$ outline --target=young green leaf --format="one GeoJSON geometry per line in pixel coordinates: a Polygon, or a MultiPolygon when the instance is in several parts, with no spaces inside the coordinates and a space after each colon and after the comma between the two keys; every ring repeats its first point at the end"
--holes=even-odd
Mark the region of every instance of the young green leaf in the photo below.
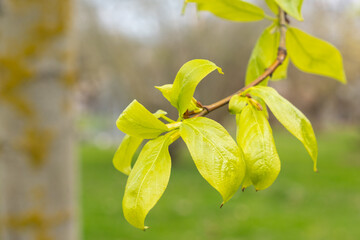
{"type": "Polygon", "coordinates": [[[264,19],[264,11],[260,8],[250,3],[239,0],[187,0],[187,2],[192,2],[197,3],[197,7],[198,11],[209,11],[218,17],[228,20],[235,21],[240,21],[244,22],[251,21],[258,21],[264,19]]]}
{"type": "Polygon", "coordinates": [[[202,79],[212,72],[217,69],[219,73],[224,74],[220,68],[210,61],[202,59],[196,59],[188,62],[183,65],[180,69],[174,81],[173,85],[168,84],[157,88],[162,92],[165,98],[169,100],[172,105],[178,109],[180,117],[192,105],[192,101],[193,95],[197,86],[202,79]]]}
{"type": "Polygon", "coordinates": [[[171,94],[172,96],[172,90],[173,84],[166,84],[162,86],[155,86],[156,90],[157,88],[169,102],[172,103],[171,94]]]}
{"type": "Polygon", "coordinates": [[[277,15],[279,11],[278,9],[278,5],[276,4],[275,0],[265,0],[269,8],[273,13],[277,15]]]}
{"type": "MultiPolygon", "coordinates": [[[[131,170],[131,163],[134,155],[136,151],[140,145],[143,140],[142,138],[134,137],[136,136],[125,135],[113,158],[113,164],[116,169],[123,173],[127,175],[129,175],[131,170]]],[[[161,110],[157,110],[153,115],[157,118],[161,118],[167,114],[165,111],[161,110]]]]}
{"type": "Polygon", "coordinates": [[[242,152],[227,131],[218,123],[210,119],[202,117],[196,117],[198,118],[186,119],[180,127],[180,134],[186,144],[195,163],[201,175],[222,195],[223,203],[227,202],[235,193],[243,180],[245,173],[245,165],[242,152]]]}
{"type": "Polygon", "coordinates": [[[253,184],[257,190],[263,190],[270,186],[276,179],[280,171],[280,160],[276,150],[271,128],[263,112],[248,104],[237,119],[238,130],[237,128],[237,141],[243,150],[245,158],[246,166],[247,167],[245,180],[243,184],[243,189],[253,184]]]}
{"type": "MultiPolygon", "coordinates": [[[[159,90],[167,100],[171,103],[171,99],[172,91],[173,84],[166,84],[162,86],[155,86],[155,88],[159,90]]],[[[187,110],[190,111],[195,111],[200,109],[196,104],[196,99],[194,98],[193,97],[189,105],[188,106],[187,110]]]]}
{"type": "Polygon", "coordinates": [[[181,13],[183,16],[185,13],[185,12],[188,2],[185,0],[184,1],[181,13]]]}
{"type": "Polygon", "coordinates": [[[288,51],[289,56],[296,67],[305,72],[322,75],[336,79],[343,83],[346,83],[346,78],[343,66],[342,57],[340,53],[334,46],[327,42],[314,37],[298,29],[294,28],[289,28],[286,35],[286,43],[288,51]]]}
{"type": "Polygon", "coordinates": [[[128,135],[125,135],[125,136],[115,154],[113,160],[113,164],[116,169],[123,173],[127,175],[129,175],[131,171],[131,164],[133,156],[143,140],[144,139],[128,135]]]}
{"type": "Polygon", "coordinates": [[[160,109],[161,110],[158,110],[154,113],[153,114],[156,118],[160,118],[168,114],[167,113],[167,112],[160,109]]]}
{"type": "Polygon", "coordinates": [[[158,136],[162,133],[168,131],[168,129],[166,125],[158,119],[142,105],[136,100],[129,104],[127,108],[123,111],[117,120],[116,124],[118,128],[125,133],[129,135],[145,139],[150,139],[154,138],[158,136]]]}
{"type": "Polygon", "coordinates": [[[303,17],[302,16],[301,11],[303,0],[275,0],[276,3],[287,13],[291,16],[300,21],[303,21],[303,17]]]}
{"type": "MultiPolygon", "coordinates": [[[[280,40],[280,34],[276,25],[272,23],[272,25],[265,29],[260,37],[257,42],[252,52],[248,65],[246,75],[246,79],[245,84],[248,85],[258,77],[276,60],[277,56],[277,52],[280,40]]],[[[286,58],[282,65],[278,67],[271,77],[271,80],[278,80],[285,79],[287,76],[288,58],[286,58]]],[[[263,81],[260,85],[267,85],[267,81],[263,81]]]]}
{"type": "Polygon", "coordinates": [[[314,171],[317,171],[317,166],[316,168],[318,151],[316,139],[312,126],[310,122],[302,112],[301,112],[294,106],[288,101],[277,93],[275,89],[269,87],[257,86],[249,89],[249,93],[250,93],[259,97],[262,98],[269,107],[271,111],[283,126],[297,138],[301,141],[311,157],[314,163],[314,171]]]}
{"type": "Polygon", "coordinates": [[[123,200],[123,212],[127,221],[134,226],[140,229],[147,229],[144,225],[144,221],[148,213],[156,204],[166,189],[170,177],[171,167],[171,160],[168,148],[169,144],[171,144],[174,132],[171,132],[149,141],[142,150],[130,174],[125,188],[125,192],[123,200]]]}
{"type": "Polygon", "coordinates": [[[203,109],[199,107],[198,106],[197,100],[193,97],[191,103],[189,104],[188,111],[196,111],[194,112],[198,111],[200,111],[203,109]]]}
{"type": "Polygon", "coordinates": [[[202,79],[215,70],[218,70],[219,74],[224,74],[220,68],[210,61],[202,59],[196,59],[188,62],[184,64],[178,72],[173,84],[172,93],[172,98],[176,106],[175,106],[178,110],[181,116],[189,107],[192,103],[192,99],[196,88],[202,79]]]}
{"type": "Polygon", "coordinates": [[[233,96],[232,97],[229,102],[229,112],[232,114],[237,114],[241,113],[241,112],[246,105],[248,104],[247,97],[238,95],[237,94],[233,96]]]}

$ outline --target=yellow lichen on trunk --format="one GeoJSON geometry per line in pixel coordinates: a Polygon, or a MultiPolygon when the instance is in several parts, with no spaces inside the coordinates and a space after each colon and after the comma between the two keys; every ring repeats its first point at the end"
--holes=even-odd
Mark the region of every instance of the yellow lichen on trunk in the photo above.
{"type": "MultiPolygon", "coordinates": [[[[1,78],[0,89],[0,101],[4,101],[16,108],[22,114],[29,115],[31,107],[27,105],[25,100],[22,99],[18,90],[31,81],[36,80],[40,70],[34,64],[40,59],[51,58],[61,62],[68,62],[74,55],[67,49],[60,51],[54,51],[54,49],[59,48],[59,42],[62,44],[68,44],[61,40],[67,35],[71,25],[72,19],[72,0],[33,0],[29,1],[15,0],[4,4],[13,16],[7,22],[3,21],[2,28],[11,28],[10,24],[16,25],[17,30],[10,29],[3,31],[2,38],[3,36],[2,44],[3,48],[0,49],[0,74],[1,78]],[[16,35],[22,35],[17,38],[16,35]]],[[[69,65],[64,70],[60,79],[66,83],[73,82],[73,71],[69,65]]]]}
{"type": "Polygon", "coordinates": [[[2,0],[1,5],[2,15],[0,21],[0,123],[7,126],[0,134],[1,153],[0,164],[0,175],[2,179],[0,191],[0,220],[1,224],[0,239],[6,240],[11,239],[61,240],[66,239],[77,240],[74,185],[75,173],[73,153],[72,122],[72,111],[64,111],[64,105],[71,103],[71,92],[69,88],[74,82],[74,55],[71,44],[73,0],[2,0]],[[31,197],[32,189],[42,189],[43,194],[40,199],[31,197]]]}
{"type": "MultiPolygon", "coordinates": [[[[64,69],[60,69],[61,73],[58,77],[58,79],[68,85],[74,83],[74,71],[68,66],[68,62],[73,58],[71,51],[67,47],[59,51],[59,42],[64,45],[68,44],[63,39],[67,36],[71,25],[71,12],[72,0],[35,0],[29,1],[15,0],[9,2],[7,6],[14,16],[8,21],[22,29],[17,31],[21,36],[15,38],[14,33],[10,30],[5,29],[3,44],[6,47],[0,50],[0,75],[2,80],[0,83],[0,102],[4,102],[14,108],[27,122],[27,129],[21,142],[21,149],[28,153],[32,162],[37,165],[43,162],[44,156],[46,152],[46,145],[49,145],[47,141],[34,141],[42,132],[49,131],[40,129],[36,124],[38,120],[36,116],[36,109],[31,105],[31,100],[24,98],[22,91],[29,84],[40,79],[39,75],[44,71],[40,65],[48,59],[62,63],[64,69]],[[30,132],[36,133],[36,137],[29,135],[30,132]],[[9,38],[6,40],[7,33],[9,33],[9,38]],[[44,142],[47,143],[42,146],[39,145],[44,142]]],[[[9,26],[2,26],[6,28],[9,26]]]]}

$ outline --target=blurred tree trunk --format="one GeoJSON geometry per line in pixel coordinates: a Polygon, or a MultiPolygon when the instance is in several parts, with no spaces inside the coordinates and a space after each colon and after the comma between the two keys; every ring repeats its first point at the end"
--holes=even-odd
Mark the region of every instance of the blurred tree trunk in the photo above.
{"type": "Polygon", "coordinates": [[[0,238],[4,240],[75,240],[79,239],[77,235],[76,180],[76,165],[74,155],[72,97],[73,73],[73,53],[71,43],[73,0],[0,0],[0,182],[1,186],[0,193],[0,238]]]}

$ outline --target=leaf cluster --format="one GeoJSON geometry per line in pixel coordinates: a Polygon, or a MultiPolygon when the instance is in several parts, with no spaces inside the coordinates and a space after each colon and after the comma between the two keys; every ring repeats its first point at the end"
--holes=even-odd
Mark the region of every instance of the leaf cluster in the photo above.
{"type": "MultiPolygon", "coordinates": [[[[135,99],[121,114],[116,123],[118,128],[126,134],[115,155],[113,161],[115,168],[128,176],[123,202],[123,213],[128,222],[137,228],[146,229],[144,222],[147,215],[163,194],[168,184],[171,170],[171,158],[167,147],[181,137],[184,141],[201,176],[214,188],[219,192],[223,199],[221,206],[232,198],[240,187],[244,189],[253,185],[257,191],[265,189],[272,185],[280,172],[281,164],[276,148],[271,127],[268,121],[268,109],[289,132],[302,142],[313,162],[313,170],[317,171],[317,158],[318,150],[315,135],[310,122],[304,114],[272,88],[267,86],[269,80],[286,79],[289,60],[299,69],[306,72],[331,77],[344,83],[346,82],[341,55],[335,47],[298,29],[291,27],[285,17],[284,12],[298,20],[303,21],[301,12],[302,0],[266,0],[267,5],[278,18],[267,16],[262,9],[250,3],[239,0],[186,0],[184,4],[195,3],[199,11],[208,11],[225,20],[246,22],[266,19],[271,21],[271,25],[264,30],[254,47],[248,65],[245,81],[247,87],[225,99],[229,104],[229,112],[236,116],[237,132],[235,141],[221,124],[203,116],[212,109],[202,105],[193,96],[197,86],[207,75],[216,70],[223,75],[222,69],[212,62],[204,59],[195,59],[184,64],[178,72],[173,83],[156,87],[178,112],[177,120],[170,119],[162,109],[153,114],[135,99]],[[279,61],[272,72],[264,78],[254,84],[268,67],[272,65],[275,60],[279,61]],[[143,141],[149,139],[143,147],[132,169],[132,158],[143,141]],[[280,61],[278,48],[283,51],[287,50],[289,58],[280,61]]],[[[220,101],[217,107],[222,106],[224,101],[220,101]]]]}

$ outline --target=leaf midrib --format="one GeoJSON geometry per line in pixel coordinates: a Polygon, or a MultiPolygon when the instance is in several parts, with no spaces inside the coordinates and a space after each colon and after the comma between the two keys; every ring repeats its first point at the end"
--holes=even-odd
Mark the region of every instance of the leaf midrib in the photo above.
{"type": "MultiPolygon", "coordinates": [[[[310,60],[310,65],[313,65],[314,62],[320,62],[325,63],[323,62],[327,63],[326,62],[324,59],[320,58],[320,59],[313,57],[312,56],[307,50],[303,44],[301,42],[294,32],[293,30],[289,29],[291,34],[292,34],[295,40],[300,47],[302,49],[305,54],[306,55],[307,55],[310,60]]],[[[321,40],[316,38],[316,39],[321,41],[321,40]]]]}
{"type": "Polygon", "coordinates": [[[136,208],[138,205],[138,201],[142,186],[144,184],[145,180],[147,177],[149,173],[154,166],[158,159],[160,154],[162,151],[165,144],[166,141],[167,143],[167,139],[165,139],[162,143],[158,153],[157,154],[155,159],[151,165],[151,166],[145,175],[140,185],[139,184],[139,189],[136,197],[135,204],[136,208]]]}
{"type": "MultiPolygon", "coordinates": [[[[215,148],[219,155],[221,155],[223,162],[225,162],[224,160],[225,158],[223,154],[221,152],[217,147],[217,146],[213,141],[206,137],[207,136],[203,134],[203,133],[190,123],[187,122],[186,125],[187,125],[193,129],[201,135],[210,142],[213,147],[215,148]]],[[[226,161],[228,162],[234,166],[235,168],[235,164],[231,161],[226,161]]],[[[228,151],[230,153],[233,155],[234,155],[234,154],[228,151]]]]}
{"type": "MultiPolygon", "coordinates": [[[[258,16],[262,17],[264,16],[262,11],[262,14],[261,14],[257,12],[248,10],[249,9],[240,9],[242,8],[234,4],[232,4],[227,1],[224,4],[229,6],[230,8],[234,8],[241,12],[249,13],[249,14],[258,16]]],[[[241,2],[241,1],[238,2],[244,5],[242,6],[246,5],[244,6],[248,5],[247,6],[255,7],[261,10],[263,10],[258,7],[258,6],[245,2],[241,2]]]]}
{"type": "MultiPolygon", "coordinates": [[[[181,84],[181,86],[179,82],[180,88],[179,89],[179,94],[176,100],[177,102],[177,109],[181,110],[180,109],[180,103],[179,99],[180,95],[183,95],[183,90],[185,86],[187,86],[189,81],[187,81],[187,80],[192,73],[202,67],[208,65],[208,66],[212,66],[213,64],[208,63],[204,63],[204,64],[199,65],[192,69],[192,70],[185,74],[181,81],[184,84],[181,84]]],[[[196,81],[197,83],[198,84],[202,79],[198,80],[200,81],[196,81]]],[[[215,68],[215,69],[211,71],[211,72],[215,70],[216,68],[218,66],[214,66],[215,68]]]]}

